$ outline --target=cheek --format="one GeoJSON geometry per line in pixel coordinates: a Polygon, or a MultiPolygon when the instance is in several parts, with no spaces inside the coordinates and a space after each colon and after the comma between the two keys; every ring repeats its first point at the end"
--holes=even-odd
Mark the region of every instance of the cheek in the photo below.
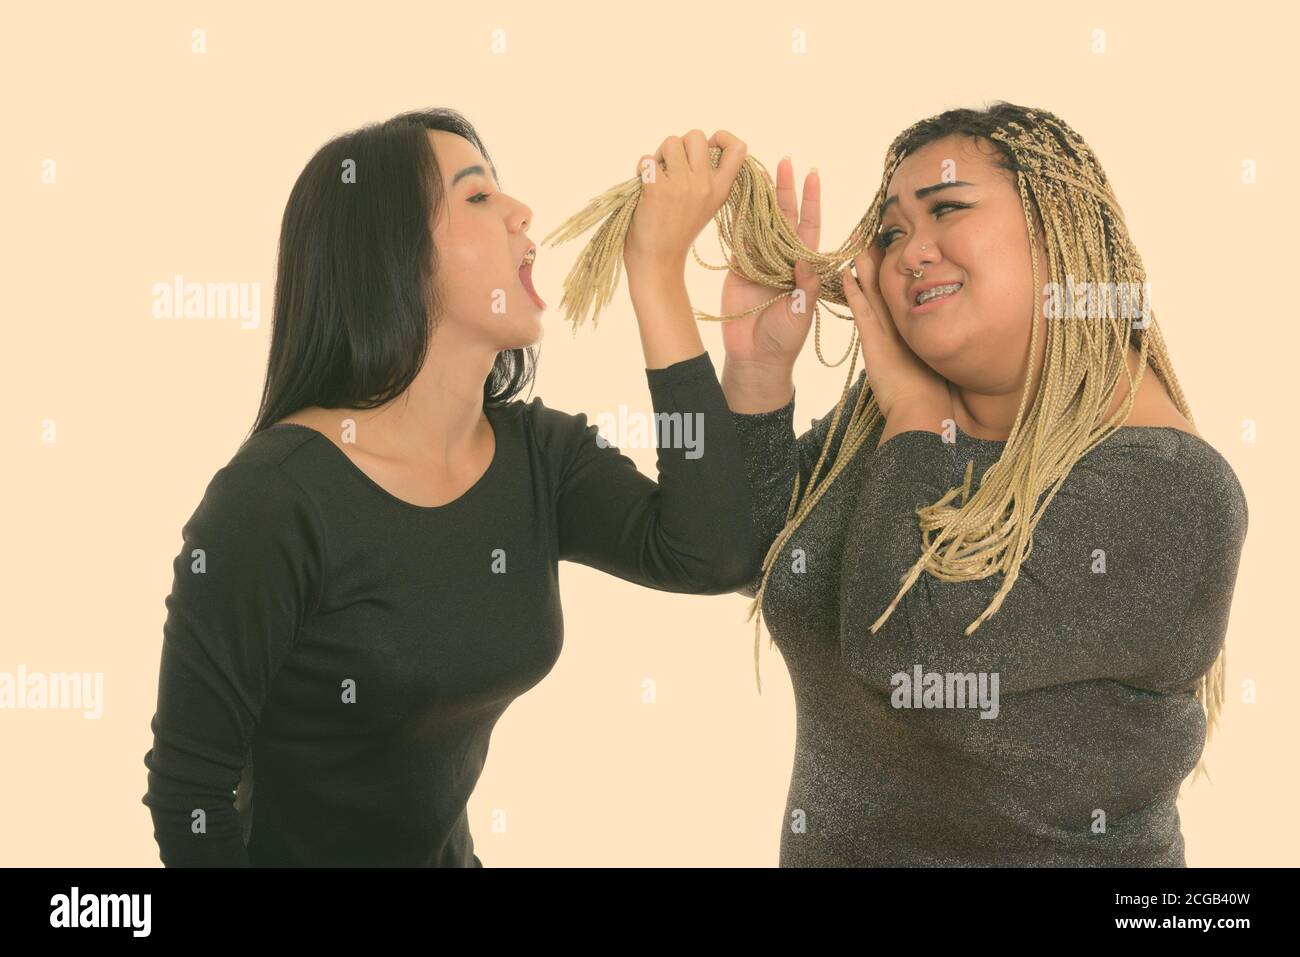
{"type": "MultiPolygon", "coordinates": [[[[1028,329],[1028,321],[1033,312],[1034,286],[1031,254],[1023,223],[1010,222],[1003,228],[973,234],[967,248],[971,256],[968,261],[979,265],[974,299],[985,318],[990,332],[1002,335],[1015,335],[1028,329]]],[[[1038,251],[1039,265],[1039,288],[1049,280],[1041,246],[1038,251]]]]}
{"type": "Polygon", "coordinates": [[[979,336],[995,354],[1009,354],[1016,351],[1028,339],[1033,308],[1031,284],[1027,265],[1022,268],[1012,259],[993,262],[988,270],[982,270],[975,296],[967,303],[977,320],[979,336]]]}
{"type": "Polygon", "coordinates": [[[435,235],[439,255],[438,272],[445,301],[461,313],[490,302],[495,290],[510,292],[511,271],[506,240],[499,230],[495,233],[485,225],[477,225],[468,220],[463,222],[455,222],[435,235]]]}
{"type": "MultiPolygon", "coordinates": [[[[897,262],[890,259],[887,255],[881,262],[881,273],[877,280],[881,295],[888,308],[892,311],[899,309],[898,303],[903,302],[905,295],[906,279],[911,277],[903,276],[897,262]]],[[[903,305],[904,314],[907,308],[903,305]]]]}
{"type": "Polygon", "coordinates": [[[486,224],[479,224],[469,217],[452,221],[437,239],[443,261],[455,268],[466,269],[473,267],[480,270],[493,264],[493,258],[501,255],[501,241],[499,236],[494,238],[486,224]]]}

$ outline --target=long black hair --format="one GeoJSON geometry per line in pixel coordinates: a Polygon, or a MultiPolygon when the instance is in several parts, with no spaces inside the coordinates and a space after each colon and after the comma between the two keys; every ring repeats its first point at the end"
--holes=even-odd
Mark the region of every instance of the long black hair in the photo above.
{"type": "MultiPolygon", "coordinates": [[[[428,352],[430,331],[440,318],[440,303],[436,286],[437,254],[431,230],[444,197],[442,180],[427,130],[444,130],[473,142],[496,172],[486,148],[468,119],[451,108],[412,111],[341,135],[324,144],[308,162],[291,190],[281,223],[270,352],[261,403],[251,435],[304,407],[373,409],[401,394],[419,373],[428,352]]],[[[483,385],[484,405],[506,404],[533,382],[536,366],[536,347],[500,351],[483,385]]]]}

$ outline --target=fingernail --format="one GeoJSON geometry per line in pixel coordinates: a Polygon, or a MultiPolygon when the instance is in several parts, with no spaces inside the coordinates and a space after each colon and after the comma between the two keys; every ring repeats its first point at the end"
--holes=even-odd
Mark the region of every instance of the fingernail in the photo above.
{"type": "Polygon", "coordinates": [[[809,172],[809,175],[817,174],[818,172],[818,168],[816,167],[812,167],[809,172]]]}

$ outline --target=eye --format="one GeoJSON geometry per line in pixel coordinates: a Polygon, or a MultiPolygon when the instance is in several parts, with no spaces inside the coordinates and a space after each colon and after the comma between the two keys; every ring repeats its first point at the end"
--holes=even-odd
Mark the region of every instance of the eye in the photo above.
{"type": "Polygon", "coordinates": [[[476,203],[480,203],[489,198],[489,194],[480,192],[469,198],[467,202],[476,203]]]}
{"type": "MultiPolygon", "coordinates": [[[[876,245],[882,249],[887,249],[893,240],[893,233],[897,231],[897,227],[892,227],[888,230],[882,231],[875,239],[876,245]]],[[[960,209],[970,208],[973,204],[960,203],[949,201],[943,201],[935,204],[931,209],[932,213],[938,215],[940,210],[945,208],[960,209]]]]}

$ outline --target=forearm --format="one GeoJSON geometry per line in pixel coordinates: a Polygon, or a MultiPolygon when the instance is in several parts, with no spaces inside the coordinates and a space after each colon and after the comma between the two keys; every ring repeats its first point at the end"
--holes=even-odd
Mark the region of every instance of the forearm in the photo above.
{"type": "Polygon", "coordinates": [[[707,353],[686,365],[692,370],[671,380],[658,371],[649,373],[655,416],[663,422],[682,422],[680,435],[670,428],[657,453],[659,493],[654,499],[659,513],[658,531],[661,545],[674,556],[672,565],[687,573],[676,590],[710,595],[732,591],[757,575],[759,558],[753,536],[751,495],[748,483],[746,451],[707,353]],[[688,441],[687,425],[695,423],[694,442],[688,441]]]}
{"type": "Polygon", "coordinates": [[[662,369],[705,352],[684,281],[684,264],[661,260],[645,261],[628,258],[625,262],[629,288],[639,328],[647,369],[662,369]]]}

